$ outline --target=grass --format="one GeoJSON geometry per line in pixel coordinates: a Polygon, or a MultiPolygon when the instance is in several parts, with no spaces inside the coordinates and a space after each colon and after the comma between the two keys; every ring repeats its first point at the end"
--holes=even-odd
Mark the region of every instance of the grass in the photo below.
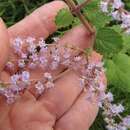
{"type": "MultiPolygon", "coordinates": [[[[1,16],[6,23],[8,27],[9,26],[10,26],[14,24],[20,20],[24,17],[29,14],[34,10],[45,3],[50,1],[52,0],[0,0],[0,18],[1,16]]],[[[130,113],[130,94],[125,92],[122,92],[119,88],[117,92],[117,90],[118,89],[111,86],[109,86],[110,89],[114,94],[116,98],[116,102],[118,102],[122,101],[122,102],[125,106],[126,107],[126,111],[125,114],[126,114],[130,113]]],[[[100,111],[99,114],[95,122],[91,128],[90,130],[106,130],[105,128],[105,124],[102,117],[100,111]]],[[[127,4],[126,8],[130,9],[130,1],[128,0],[124,0],[127,4]]]]}

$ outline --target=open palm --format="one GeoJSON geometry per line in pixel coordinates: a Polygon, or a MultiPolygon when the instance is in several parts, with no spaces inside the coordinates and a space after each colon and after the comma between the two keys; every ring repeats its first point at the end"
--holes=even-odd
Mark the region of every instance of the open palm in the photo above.
{"type": "MultiPolygon", "coordinates": [[[[86,98],[87,92],[82,91],[82,87],[78,87],[79,82],[78,77],[73,71],[66,71],[62,76],[55,81],[55,87],[45,92],[37,99],[36,95],[34,94],[32,90],[26,91],[18,101],[12,105],[8,105],[2,97],[0,97],[0,130],[85,130],[89,129],[95,118],[97,114],[98,110],[98,106],[96,100],[96,96],[92,102],[87,101],[86,98]]],[[[65,3],[61,1],[55,1],[50,3],[43,6],[35,11],[29,16],[15,25],[7,29],[6,28],[1,19],[0,24],[0,40],[1,38],[0,47],[0,62],[1,80],[5,81],[9,80],[10,75],[7,71],[3,69],[8,58],[15,58],[15,56],[9,48],[9,39],[12,39],[18,36],[25,37],[30,36],[47,38],[51,34],[56,31],[55,18],[58,11],[63,8],[67,7],[65,3]]],[[[74,28],[65,34],[58,42],[58,44],[65,44],[70,43],[83,49],[91,46],[92,42],[92,36],[88,35],[85,28],[81,25],[74,28]]],[[[41,78],[42,74],[40,69],[31,72],[31,78],[41,78]]],[[[101,56],[93,51],[92,60],[101,60],[101,56]]],[[[62,72],[64,68],[60,67],[59,66],[59,70],[51,72],[54,75],[58,75],[62,72]]],[[[104,76],[101,78],[104,83],[104,76]]]]}

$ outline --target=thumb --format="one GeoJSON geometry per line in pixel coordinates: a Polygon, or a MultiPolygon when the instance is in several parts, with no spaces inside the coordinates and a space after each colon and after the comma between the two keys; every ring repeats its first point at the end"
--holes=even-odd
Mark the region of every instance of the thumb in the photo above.
{"type": "Polygon", "coordinates": [[[2,71],[8,59],[9,53],[9,38],[8,34],[7,29],[2,19],[0,17],[0,73],[2,71]]]}

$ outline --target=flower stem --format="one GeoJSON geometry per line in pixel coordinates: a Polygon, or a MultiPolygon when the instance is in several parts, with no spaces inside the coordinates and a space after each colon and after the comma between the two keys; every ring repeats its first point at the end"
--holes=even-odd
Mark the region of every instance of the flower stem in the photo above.
{"type": "Polygon", "coordinates": [[[72,11],[75,12],[78,10],[79,11],[83,8],[92,1],[90,0],[85,0],[84,2],[76,6],[75,10],[72,11]]]}
{"type": "Polygon", "coordinates": [[[80,9],[84,6],[85,6],[86,3],[89,3],[87,2],[91,0],[86,1],[80,5],[77,5],[77,7],[73,0],[65,0],[68,5],[72,11],[72,12],[76,13],[75,14],[80,20],[86,28],[89,34],[94,35],[95,34],[95,30],[92,26],[91,24],[90,26],[90,24],[83,15],[80,11],[80,9]]]}

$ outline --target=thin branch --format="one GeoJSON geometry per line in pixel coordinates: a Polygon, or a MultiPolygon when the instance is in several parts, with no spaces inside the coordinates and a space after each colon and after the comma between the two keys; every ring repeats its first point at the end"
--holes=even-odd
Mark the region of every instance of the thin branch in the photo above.
{"type": "MultiPolygon", "coordinates": [[[[76,11],[74,12],[75,14],[80,20],[86,28],[88,32],[88,33],[93,34],[95,34],[95,30],[94,29],[86,19],[82,14],[79,9],[80,8],[84,6],[85,3],[86,5],[86,2],[82,3],[84,4],[78,5],[81,7],[76,6],[76,5],[73,0],[65,0],[68,5],[72,11],[76,11]],[[78,9],[78,10],[77,11],[77,9],[78,9]]],[[[87,1],[87,3],[88,3],[88,2],[87,1]]]]}
{"type": "Polygon", "coordinates": [[[91,2],[91,0],[85,0],[84,2],[76,6],[75,10],[72,12],[76,12],[78,10],[79,11],[91,2]]]}

